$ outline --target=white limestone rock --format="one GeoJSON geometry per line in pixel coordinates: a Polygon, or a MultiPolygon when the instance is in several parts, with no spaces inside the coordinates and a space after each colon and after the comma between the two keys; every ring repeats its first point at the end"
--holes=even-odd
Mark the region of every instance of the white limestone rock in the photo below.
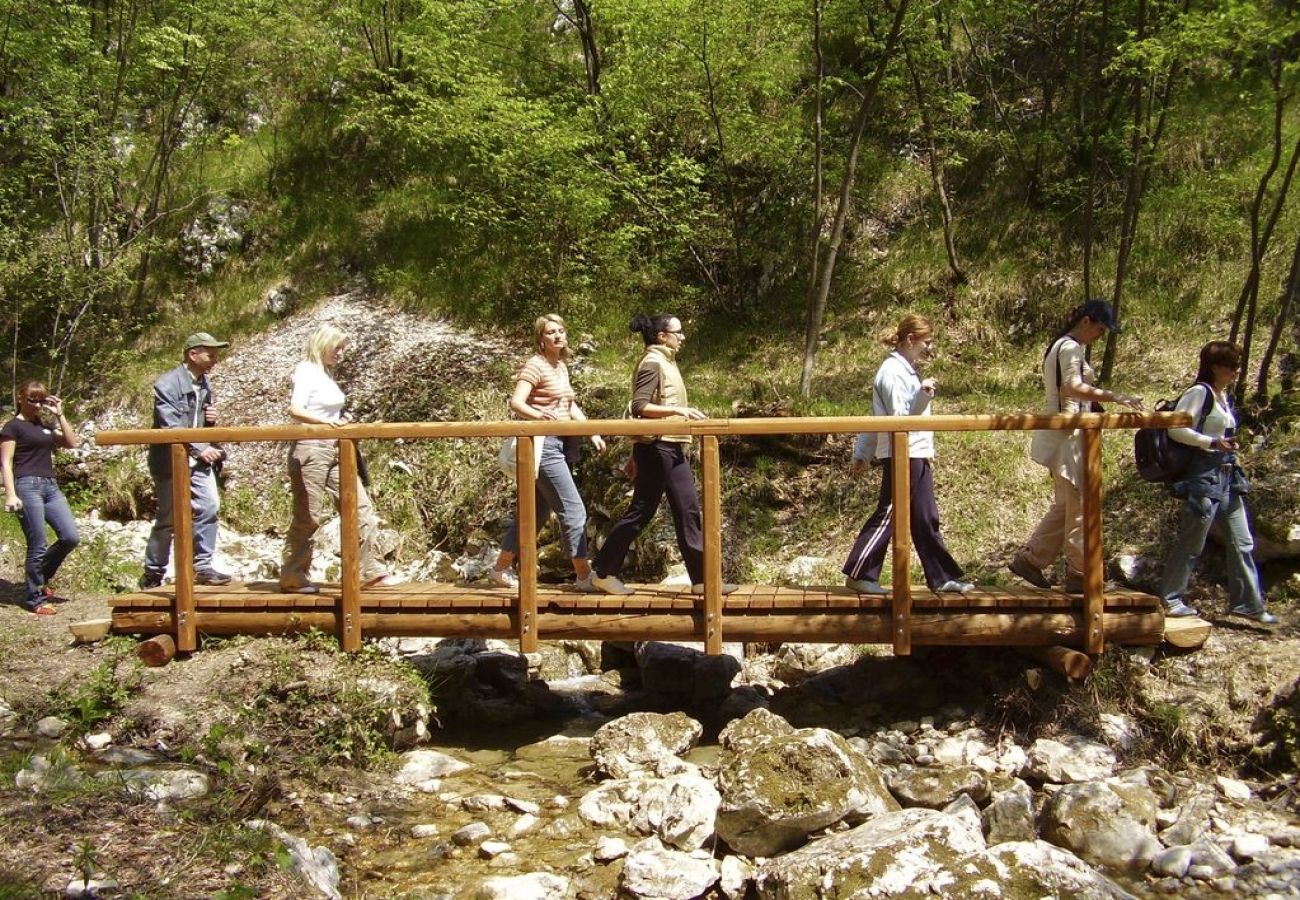
{"type": "Polygon", "coordinates": [[[1115,754],[1109,747],[1076,735],[1069,735],[1058,741],[1045,738],[1038,739],[1031,747],[1022,774],[1029,780],[1058,784],[1080,783],[1101,780],[1109,777],[1114,773],[1117,762],[1115,754]]]}
{"type": "Polygon", "coordinates": [[[1065,785],[1048,800],[1042,811],[1041,824],[1043,837],[1052,843],[1070,850],[1091,863],[1139,871],[1146,868],[1160,848],[1154,832],[1157,803],[1154,793],[1148,787],[1111,780],[1065,785]]]}
{"type": "Polygon", "coordinates": [[[514,876],[500,876],[487,879],[478,886],[474,896],[475,900],[565,900],[569,895],[570,881],[566,878],[552,873],[536,872],[514,876]]]}
{"type": "Polygon", "coordinates": [[[719,868],[712,859],[699,859],[686,853],[665,848],[635,850],[627,856],[619,883],[621,890],[630,896],[658,900],[692,900],[706,893],[719,880],[719,868]]]}
{"type": "Polygon", "coordinates": [[[704,730],[701,724],[680,712],[665,714],[642,712],[627,715],[603,725],[590,740],[590,752],[598,768],[605,774],[615,778],[670,775],[684,771],[685,765],[677,756],[693,748],[704,730]]]}
{"type": "Polygon", "coordinates": [[[579,805],[579,815],[589,823],[599,826],[614,826],[639,835],[654,835],[668,845],[688,851],[697,849],[713,836],[721,797],[711,781],[692,774],[662,779],[645,778],[613,780],[598,786],[583,797],[579,805]]]}

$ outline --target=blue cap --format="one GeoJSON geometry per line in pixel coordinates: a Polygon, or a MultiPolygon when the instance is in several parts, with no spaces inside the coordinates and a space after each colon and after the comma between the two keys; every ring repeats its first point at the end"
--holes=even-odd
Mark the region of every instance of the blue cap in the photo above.
{"type": "Polygon", "coordinates": [[[1109,331],[1118,333],[1122,330],[1119,324],[1114,308],[1110,302],[1100,299],[1090,299],[1080,306],[1076,312],[1077,319],[1087,317],[1094,322],[1104,325],[1109,331]]]}

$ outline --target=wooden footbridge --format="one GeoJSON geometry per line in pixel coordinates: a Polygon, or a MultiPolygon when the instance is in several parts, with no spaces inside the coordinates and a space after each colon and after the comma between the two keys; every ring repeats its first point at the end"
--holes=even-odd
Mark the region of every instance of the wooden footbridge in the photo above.
{"type": "MultiPolygon", "coordinates": [[[[1158,598],[1130,590],[1105,588],[1103,577],[1101,439],[1106,430],[1191,424],[1186,413],[714,419],[698,421],[594,420],[579,422],[461,422],[147,430],[100,432],[96,441],[104,445],[168,443],[177,484],[188,478],[189,461],[184,442],[211,441],[226,443],[324,438],[339,440],[342,582],[315,595],[282,594],[275,583],[195,586],[192,553],[192,520],[188,491],[174,492],[174,586],[113,597],[112,630],[117,633],[172,636],[181,652],[197,649],[199,635],[276,634],[319,629],[335,633],[345,651],[359,649],[363,636],[417,636],[514,638],[525,653],[535,650],[540,639],[674,640],[703,642],[708,653],[721,653],[723,640],[886,643],[899,655],[925,645],[1067,646],[1098,654],[1108,642],[1155,645],[1164,636],[1164,616],[1158,598]],[[748,585],[723,596],[720,439],[771,435],[888,432],[895,456],[906,456],[908,433],[903,428],[938,432],[1047,429],[1080,430],[1083,449],[1084,584],[1082,596],[1021,586],[980,587],[968,594],[936,594],[896,576],[890,596],[867,596],[839,587],[794,588],[748,585]],[[534,444],[525,438],[546,435],[663,435],[689,432],[702,441],[701,479],[705,570],[703,595],[657,585],[635,585],[631,596],[587,595],[537,583],[534,444]],[[500,438],[518,437],[519,590],[461,584],[417,583],[363,589],[360,579],[356,481],[358,440],[500,438]]],[[[910,566],[910,490],[908,466],[893,467],[893,572],[908,573],[910,566]]]]}

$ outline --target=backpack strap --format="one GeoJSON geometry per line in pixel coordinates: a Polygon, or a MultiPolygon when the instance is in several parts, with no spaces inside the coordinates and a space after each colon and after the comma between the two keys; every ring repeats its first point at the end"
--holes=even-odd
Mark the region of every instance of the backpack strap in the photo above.
{"type": "Polygon", "coordinates": [[[1063,401],[1061,395],[1062,378],[1060,364],[1060,354],[1063,342],[1069,335],[1062,335],[1049,347],[1045,357],[1051,355],[1055,351],[1054,369],[1055,373],[1055,384],[1058,396],[1058,412],[1063,412],[1063,401]]]}
{"type": "Polygon", "coordinates": [[[1202,404],[1202,408],[1194,430],[1198,433],[1202,433],[1204,423],[1212,409],[1214,404],[1214,395],[1212,387],[1208,383],[1202,382],[1197,382],[1193,387],[1200,384],[1205,390],[1205,396],[1202,404]]]}

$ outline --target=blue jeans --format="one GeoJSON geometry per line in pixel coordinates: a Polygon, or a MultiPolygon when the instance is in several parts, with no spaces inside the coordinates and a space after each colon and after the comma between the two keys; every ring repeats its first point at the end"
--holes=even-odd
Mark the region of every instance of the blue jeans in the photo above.
{"type": "MultiPolygon", "coordinates": [[[[565,549],[570,558],[587,558],[586,512],[564,453],[563,439],[549,435],[544,440],[536,484],[536,521],[539,528],[553,509],[559,519],[565,549]]],[[[518,553],[518,527],[517,514],[510,517],[502,543],[502,550],[512,553],[518,553]]]]}
{"type": "Polygon", "coordinates": [[[26,589],[24,604],[28,609],[34,609],[45,602],[44,587],[54,576],[65,558],[79,544],[79,536],[71,510],[55,479],[36,476],[19,476],[14,488],[24,507],[18,514],[25,535],[27,548],[25,567],[26,589]],[[54,529],[57,539],[53,545],[47,546],[46,522],[54,529]]]}
{"type": "Polygon", "coordinates": [[[1253,556],[1254,541],[1250,529],[1246,506],[1241,494],[1232,494],[1220,501],[1203,497],[1186,499],[1183,504],[1177,536],[1166,559],[1160,594],[1166,605],[1183,598],[1188,582],[1212,528],[1223,538],[1229,597],[1234,609],[1261,610],[1264,604],[1260,577],[1253,556]]]}
{"type": "MultiPolygon", "coordinates": [[[[192,513],[194,565],[196,573],[213,571],[212,557],[215,553],[220,503],[215,474],[210,466],[200,464],[190,470],[190,488],[192,513]]],[[[157,506],[156,519],[147,542],[144,567],[146,574],[161,578],[167,568],[173,539],[172,478],[159,479],[155,477],[154,483],[157,506]]]]}

